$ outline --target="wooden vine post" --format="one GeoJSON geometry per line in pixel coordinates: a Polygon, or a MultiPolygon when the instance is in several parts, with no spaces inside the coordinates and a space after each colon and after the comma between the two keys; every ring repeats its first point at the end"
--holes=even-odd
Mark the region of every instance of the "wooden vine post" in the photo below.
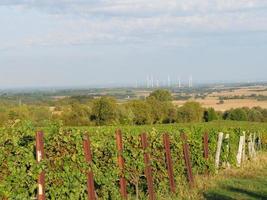
{"type": "Polygon", "coordinates": [[[122,134],[120,129],[116,130],[116,141],[118,153],[118,164],[120,171],[120,192],[123,199],[127,199],[127,185],[126,180],[124,176],[124,161],[125,163],[122,153],[123,155],[123,149],[122,134]]]}
{"type": "MultiPolygon", "coordinates": [[[[209,146],[208,141],[209,143],[209,137],[208,132],[205,132],[203,136],[203,146],[204,154],[204,158],[206,161],[207,163],[209,156],[209,146]]],[[[208,163],[206,166],[205,174],[207,175],[208,173],[208,163]]]]}
{"type": "Polygon", "coordinates": [[[255,145],[256,135],[254,132],[252,142],[252,155],[254,159],[256,156],[255,145]]]}
{"type": "Polygon", "coordinates": [[[237,166],[240,167],[241,166],[242,158],[243,150],[245,139],[245,137],[244,136],[240,136],[239,145],[237,155],[237,166]]]}
{"type": "Polygon", "coordinates": [[[165,149],[166,161],[168,173],[169,178],[170,190],[173,194],[174,193],[176,192],[175,185],[174,175],[173,168],[173,164],[171,156],[170,145],[170,141],[169,136],[166,132],[164,135],[163,133],[163,141],[165,149]]]}
{"type": "Polygon", "coordinates": [[[88,199],[91,200],[95,200],[96,198],[94,185],[93,172],[91,168],[92,162],[91,144],[90,141],[89,136],[86,134],[84,137],[83,144],[83,146],[86,162],[89,164],[90,168],[87,172],[87,181],[88,199]]]}
{"type": "Polygon", "coordinates": [[[215,160],[215,168],[217,169],[219,168],[220,160],[221,149],[222,145],[223,137],[224,133],[220,132],[218,135],[217,147],[216,151],[215,160]]]}
{"type": "MultiPolygon", "coordinates": [[[[40,131],[36,133],[36,157],[37,163],[40,163],[44,158],[44,136],[43,132],[40,132],[40,131]]],[[[38,182],[37,180],[38,186],[38,190],[37,199],[40,200],[45,200],[45,173],[43,170],[38,176],[38,182]]]]}
{"type": "Polygon", "coordinates": [[[226,164],[225,162],[226,167],[228,167],[229,169],[230,165],[229,161],[230,147],[230,134],[226,134],[225,136],[226,146],[226,164]]]}
{"type": "Polygon", "coordinates": [[[248,153],[249,159],[253,159],[253,142],[252,135],[251,133],[248,137],[248,153]]]}
{"type": "Polygon", "coordinates": [[[205,160],[208,160],[209,154],[209,143],[208,145],[209,139],[208,132],[205,132],[203,138],[203,142],[204,152],[204,156],[205,160]]]}
{"type": "Polygon", "coordinates": [[[244,130],[243,135],[244,139],[243,137],[244,142],[243,140],[242,156],[242,162],[245,162],[247,158],[246,157],[246,133],[244,130]]]}
{"type": "Polygon", "coordinates": [[[147,137],[146,133],[142,133],[141,136],[141,142],[144,153],[145,172],[145,176],[146,176],[148,187],[149,199],[151,200],[155,200],[156,198],[154,190],[153,182],[152,171],[150,160],[150,156],[148,152],[148,146],[147,137]]]}
{"type": "Polygon", "coordinates": [[[182,133],[181,136],[181,138],[183,142],[183,150],[185,163],[187,171],[188,179],[189,182],[189,186],[192,188],[194,185],[194,179],[193,175],[191,162],[190,158],[190,154],[189,147],[187,140],[187,137],[185,133],[182,133]]]}

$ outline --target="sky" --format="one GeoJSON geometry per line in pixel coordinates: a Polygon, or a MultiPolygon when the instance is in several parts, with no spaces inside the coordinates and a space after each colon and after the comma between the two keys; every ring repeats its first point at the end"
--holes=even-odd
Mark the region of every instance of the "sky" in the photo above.
{"type": "Polygon", "coordinates": [[[0,88],[11,87],[27,87],[82,86],[144,84],[148,76],[163,83],[167,81],[168,75],[173,82],[179,78],[185,83],[191,75],[195,82],[219,82],[258,81],[267,80],[267,0],[55,0],[0,0],[0,88]]]}

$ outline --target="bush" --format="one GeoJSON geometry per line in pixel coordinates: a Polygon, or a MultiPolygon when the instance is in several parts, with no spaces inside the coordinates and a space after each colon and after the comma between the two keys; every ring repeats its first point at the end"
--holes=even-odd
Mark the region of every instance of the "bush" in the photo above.
{"type": "Polygon", "coordinates": [[[262,122],[264,118],[263,117],[262,113],[259,111],[255,109],[251,109],[250,111],[249,109],[248,116],[248,121],[255,122],[262,122]]]}
{"type": "Polygon", "coordinates": [[[218,118],[216,111],[215,112],[214,108],[208,108],[208,109],[204,111],[204,117],[203,117],[205,122],[214,121],[212,120],[217,120],[218,118]]]}
{"type": "Polygon", "coordinates": [[[182,107],[178,108],[177,113],[177,117],[176,121],[179,122],[201,122],[203,118],[203,109],[199,103],[197,102],[186,102],[182,107]]]}
{"type": "Polygon", "coordinates": [[[233,109],[228,112],[226,116],[225,114],[225,119],[233,120],[238,121],[247,121],[248,119],[248,118],[247,114],[245,110],[241,108],[235,108],[237,109],[233,109]]]}
{"type": "Polygon", "coordinates": [[[135,100],[128,103],[127,106],[130,107],[134,115],[134,116],[133,120],[134,124],[138,125],[151,124],[153,122],[152,113],[151,107],[145,101],[139,100],[135,100]]]}
{"type": "Polygon", "coordinates": [[[117,117],[117,106],[116,101],[114,98],[108,97],[102,97],[93,101],[92,111],[91,120],[95,121],[96,125],[115,124],[118,118],[117,117]]]}
{"type": "Polygon", "coordinates": [[[64,123],[64,125],[71,126],[81,126],[90,125],[90,117],[91,111],[89,107],[81,104],[75,103],[68,108],[65,108],[65,110],[63,110],[63,114],[59,117],[64,123]]]}
{"type": "Polygon", "coordinates": [[[172,100],[172,96],[170,92],[167,90],[162,89],[158,89],[158,90],[153,91],[149,96],[148,98],[153,97],[157,100],[160,101],[170,101],[172,100]]]}

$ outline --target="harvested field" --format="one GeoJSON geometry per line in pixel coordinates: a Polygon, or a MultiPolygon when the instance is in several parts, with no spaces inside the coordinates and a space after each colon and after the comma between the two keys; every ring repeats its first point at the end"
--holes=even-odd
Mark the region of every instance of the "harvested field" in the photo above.
{"type": "MultiPolygon", "coordinates": [[[[224,102],[223,104],[219,104],[219,100],[216,98],[207,98],[209,99],[199,100],[193,100],[200,103],[203,107],[207,108],[212,107],[216,110],[219,111],[223,111],[228,110],[232,108],[248,107],[250,108],[254,107],[259,106],[263,108],[267,108],[267,101],[259,101],[252,99],[236,99],[224,100],[224,102]]],[[[181,106],[187,101],[174,101],[175,104],[181,106]]]]}
{"type": "MultiPolygon", "coordinates": [[[[258,106],[263,108],[267,108],[267,101],[258,101],[255,96],[255,98],[253,97],[248,97],[251,95],[257,95],[267,96],[267,87],[262,86],[258,86],[254,87],[248,87],[237,89],[233,89],[229,88],[229,90],[224,90],[220,92],[214,92],[210,94],[204,99],[195,99],[193,98],[189,100],[199,102],[203,107],[207,108],[212,107],[216,110],[219,111],[223,111],[228,110],[232,108],[249,107],[249,108],[256,107],[258,106]],[[222,102],[221,104],[219,99],[223,97],[237,97],[233,99],[227,99],[222,102]],[[240,97],[240,99],[237,98],[240,97]],[[245,96],[246,98],[243,97],[245,96]]],[[[177,101],[173,101],[175,105],[181,106],[187,101],[185,100],[181,100],[177,101]]]]}
{"type": "Polygon", "coordinates": [[[257,86],[253,87],[246,87],[238,89],[233,89],[229,88],[229,90],[225,90],[220,92],[214,92],[208,96],[215,97],[224,97],[241,96],[259,95],[263,95],[266,96],[267,94],[267,87],[263,86],[257,86]]]}

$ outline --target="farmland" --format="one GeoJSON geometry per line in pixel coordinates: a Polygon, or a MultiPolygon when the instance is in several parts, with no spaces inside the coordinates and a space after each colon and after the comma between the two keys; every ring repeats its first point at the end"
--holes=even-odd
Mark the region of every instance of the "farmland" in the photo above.
{"type": "Polygon", "coordinates": [[[31,120],[38,126],[45,126],[47,121],[54,120],[63,121],[64,125],[69,126],[120,125],[128,125],[161,124],[191,122],[211,121],[220,119],[242,121],[267,122],[266,85],[252,84],[250,85],[231,85],[227,86],[213,85],[209,85],[192,88],[176,88],[178,87],[153,89],[154,88],[118,88],[84,89],[63,89],[52,91],[47,90],[41,91],[30,90],[22,91],[2,91],[0,98],[0,125],[4,125],[10,121],[18,120],[31,120]]]}
{"type": "MultiPolygon", "coordinates": [[[[200,99],[195,100],[195,101],[200,103],[203,107],[208,108],[212,107],[213,108],[218,111],[223,111],[221,112],[234,108],[239,108],[246,107],[251,108],[256,107],[267,108],[267,101],[259,101],[255,99],[234,99],[224,100],[224,102],[222,105],[217,97],[206,97],[208,98],[198,100],[200,99]]],[[[185,101],[174,101],[174,104],[180,106],[187,102],[185,101]]]]}
{"type": "MultiPolygon", "coordinates": [[[[202,106],[207,108],[211,107],[218,111],[225,111],[234,108],[248,107],[249,108],[256,107],[258,106],[263,108],[267,108],[267,102],[266,98],[267,94],[267,87],[258,85],[260,86],[240,87],[235,88],[229,87],[224,87],[219,89],[218,91],[206,93],[203,94],[204,98],[196,98],[196,95],[193,95],[188,99],[193,100],[199,102],[202,106]]],[[[187,100],[177,100],[173,103],[179,106],[184,104],[187,100]]]]}

